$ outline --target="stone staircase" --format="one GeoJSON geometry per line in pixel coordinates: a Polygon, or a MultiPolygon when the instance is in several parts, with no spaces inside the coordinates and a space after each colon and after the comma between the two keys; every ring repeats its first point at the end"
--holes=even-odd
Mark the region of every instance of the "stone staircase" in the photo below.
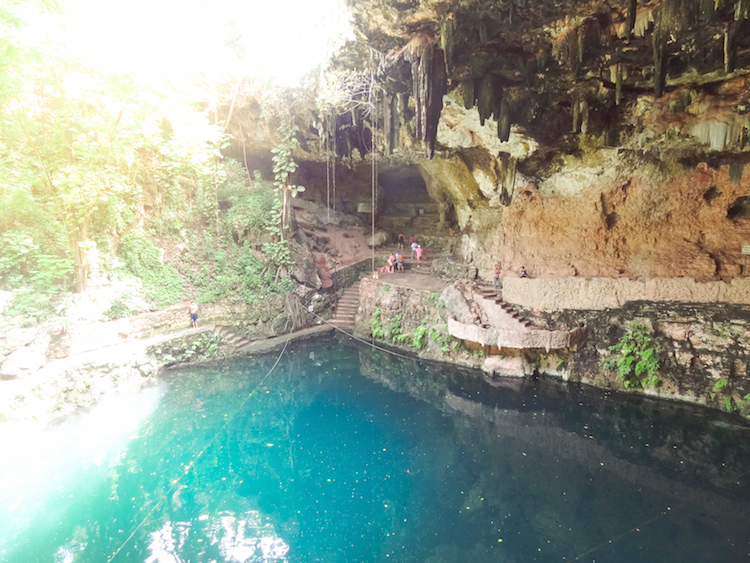
{"type": "Polygon", "coordinates": [[[339,328],[350,329],[354,329],[354,322],[359,304],[359,292],[360,282],[357,281],[345,290],[337,302],[333,317],[330,319],[329,323],[339,328]]]}
{"type": "MultiPolygon", "coordinates": [[[[408,262],[405,262],[405,269],[409,272],[428,276],[431,275],[431,267],[434,257],[426,258],[424,256],[420,265],[416,260],[408,260],[408,262]]],[[[426,250],[425,253],[426,255],[431,256],[431,254],[428,254],[426,250]]]]}
{"type": "Polygon", "coordinates": [[[386,202],[383,211],[378,218],[379,228],[404,232],[408,238],[411,234],[419,235],[433,232],[439,221],[439,205],[434,202],[386,202]]]}
{"type": "Polygon", "coordinates": [[[233,348],[238,349],[250,343],[251,341],[235,333],[230,327],[224,326],[216,326],[213,332],[221,338],[222,343],[227,344],[233,348]]]}
{"type": "MultiPolygon", "coordinates": [[[[540,328],[525,318],[510,305],[503,300],[496,290],[492,287],[481,286],[477,289],[477,293],[485,300],[495,304],[506,314],[516,321],[521,326],[530,330],[534,330],[540,328]]],[[[484,310],[487,310],[486,305],[484,310]]]]}
{"type": "Polygon", "coordinates": [[[451,336],[485,345],[492,345],[502,348],[524,349],[537,348],[546,350],[568,348],[581,344],[586,338],[586,327],[570,329],[566,327],[551,328],[535,325],[526,319],[500,298],[493,288],[479,286],[474,293],[474,301],[482,307],[487,319],[487,324],[480,326],[461,323],[453,316],[448,318],[448,330],[451,336]]]}

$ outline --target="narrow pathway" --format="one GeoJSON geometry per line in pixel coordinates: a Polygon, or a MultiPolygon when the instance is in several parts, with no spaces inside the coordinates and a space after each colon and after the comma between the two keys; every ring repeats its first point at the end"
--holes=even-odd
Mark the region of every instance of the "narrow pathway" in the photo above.
{"type": "Polygon", "coordinates": [[[357,281],[345,290],[341,297],[337,302],[335,311],[333,317],[329,320],[330,324],[340,328],[353,329],[355,317],[359,306],[359,294],[360,282],[357,281]]]}
{"type": "Polygon", "coordinates": [[[497,305],[514,320],[524,327],[532,330],[541,328],[526,319],[511,306],[507,302],[503,301],[500,295],[493,287],[485,286],[479,286],[476,291],[485,299],[493,302],[497,305]]]}

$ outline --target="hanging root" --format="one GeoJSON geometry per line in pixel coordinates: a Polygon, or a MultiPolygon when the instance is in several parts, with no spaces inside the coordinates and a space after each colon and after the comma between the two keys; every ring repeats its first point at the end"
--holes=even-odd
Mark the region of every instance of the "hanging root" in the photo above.
{"type": "Polygon", "coordinates": [[[299,295],[291,292],[284,295],[285,312],[289,322],[291,325],[291,331],[295,331],[307,326],[308,324],[305,310],[300,301],[299,295]]]}

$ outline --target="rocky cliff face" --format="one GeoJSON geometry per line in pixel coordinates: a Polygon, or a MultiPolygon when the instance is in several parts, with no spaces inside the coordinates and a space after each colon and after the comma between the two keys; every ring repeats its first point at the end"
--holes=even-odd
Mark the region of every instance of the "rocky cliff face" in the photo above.
{"type": "MultiPolygon", "coordinates": [[[[750,241],[750,177],[745,173],[750,115],[750,26],[747,1],[660,0],[580,3],[536,0],[410,2],[364,1],[350,5],[358,40],[334,57],[329,76],[336,76],[335,86],[299,95],[297,119],[301,123],[298,182],[308,188],[304,196],[350,212],[375,210],[377,223],[390,229],[388,195],[420,186],[439,211],[438,227],[465,235],[455,254],[485,271],[498,259],[512,271],[525,264],[536,276],[672,277],[685,276],[700,280],[727,280],[744,274],[743,244],[750,241]],[[346,104],[330,102],[332,89],[349,96],[346,104]]],[[[248,165],[265,171],[271,126],[261,118],[257,103],[250,99],[236,105],[230,130],[238,141],[235,148],[248,165]]],[[[401,220],[411,229],[425,231],[431,228],[401,220]]]]}
{"type": "MultiPolygon", "coordinates": [[[[745,0],[628,0],[577,2],[562,0],[360,1],[350,3],[357,40],[334,58],[329,74],[349,97],[347,106],[309,104],[300,113],[299,183],[308,187],[304,196],[356,214],[384,231],[453,236],[443,247],[458,261],[477,268],[479,278],[489,282],[493,263],[502,263],[505,277],[514,278],[522,265],[534,278],[561,282],[588,279],[641,283],[650,288],[640,307],[645,308],[650,295],[667,295],[709,309],[729,294],[736,307],[726,310],[726,323],[747,310],[743,280],[748,271],[742,248],[750,245],[750,151],[750,4],[745,0]],[[432,222],[414,216],[426,212],[432,222]]],[[[516,303],[542,315],[555,310],[554,295],[564,295],[567,309],[591,312],[589,295],[551,291],[536,305],[517,292],[516,303]]],[[[717,376],[707,368],[700,373],[704,381],[687,393],[678,383],[674,393],[705,396],[717,376]]],[[[239,105],[235,110],[243,126],[232,134],[246,147],[261,145],[241,133],[253,128],[239,105]]],[[[660,305],[646,315],[657,333],[669,323],[670,314],[660,305]]],[[[743,390],[745,367],[718,370],[743,390]]],[[[611,342],[594,327],[594,348],[603,352],[611,342]]],[[[595,312],[590,322],[607,327],[607,312],[595,312]]],[[[596,382],[594,361],[577,364],[596,382]]],[[[620,323],[638,313],[613,311],[610,316],[620,323]]],[[[637,298],[628,284],[628,298],[615,300],[616,309],[637,298]]],[[[697,311],[695,324],[708,317],[697,311]]],[[[681,368],[686,374],[698,364],[681,368]]],[[[251,153],[249,162],[262,161],[251,153]]]]}

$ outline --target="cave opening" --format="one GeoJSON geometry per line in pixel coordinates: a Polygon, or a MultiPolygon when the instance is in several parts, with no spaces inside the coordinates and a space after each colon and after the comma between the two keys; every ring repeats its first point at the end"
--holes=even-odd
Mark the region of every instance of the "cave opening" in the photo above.
{"type": "Polygon", "coordinates": [[[378,224],[381,229],[404,232],[406,236],[430,233],[435,230],[440,222],[440,206],[430,196],[425,182],[416,166],[402,166],[382,171],[378,176],[378,183],[382,189],[379,207],[378,224]]]}
{"type": "Polygon", "coordinates": [[[727,210],[727,219],[735,221],[741,218],[745,218],[750,217],[750,196],[745,196],[737,199],[727,210]]]}

